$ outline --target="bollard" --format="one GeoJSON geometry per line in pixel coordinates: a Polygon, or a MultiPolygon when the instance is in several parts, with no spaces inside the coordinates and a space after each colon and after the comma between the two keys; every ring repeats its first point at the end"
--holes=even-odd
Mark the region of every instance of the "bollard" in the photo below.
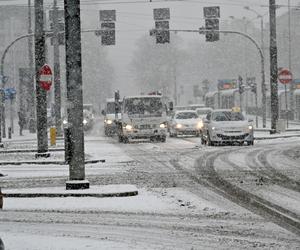
{"type": "Polygon", "coordinates": [[[71,162],[72,156],[72,143],[70,133],[70,129],[68,128],[64,128],[64,136],[65,152],[65,163],[68,164],[71,162]]]}
{"type": "Polygon", "coordinates": [[[51,146],[55,146],[56,144],[56,127],[51,127],[50,130],[50,144],[51,146]]]}
{"type": "Polygon", "coordinates": [[[12,137],[12,128],[10,127],[8,127],[8,139],[11,139],[12,137]]]}
{"type": "Polygon", "coordinates": [[[4,208],[3,207],[3,193],[1,191],[1,187],[0,190],[0,209],[4,208]]]}

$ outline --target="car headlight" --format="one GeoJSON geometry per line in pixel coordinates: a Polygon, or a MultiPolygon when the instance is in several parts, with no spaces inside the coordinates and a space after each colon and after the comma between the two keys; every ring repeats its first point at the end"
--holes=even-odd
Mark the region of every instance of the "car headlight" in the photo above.
{"type": "Polygon", "coordinates": [[[249,130],[252,130],[253,128],[252,124],[251,126],[250,124],[248,127],[249,130]]]}
{"type": "Polygon", "coordinates": [[[84,126],[85,125],[89,122],[85,119],[83,121],[84,126]]]}
{"type": "Polygon", "coordinates": [[[164,128],[166,128],[166,124],[162,123],[161,123],[159,127],[163,129],[164,128]]]}
{"type": "Polygon", "coordinates": [[[105,121],[108,125],[112,124],[112,120],[108,119],[105,121]]]}
{"type": "Polygon", "coordinates": [[[176,124],[176,128],[182,128],[183,127],[182,124],[176,124]]]}
{"type": "Polygon", "coordinates": [[[133,126],[132,128],[132,125],[128,124],[125,126],[125,129],[129,131],[132,130],[133,126]]]}
{"type": "Polygon", "coordinates": [[[65,125],[69,124],[68,123],[68,122],[65,118],[63,121],[64,126],[65,125]]]}
{"type": "Polygon", "coordinates": [[[215,127],[211,127],[212,131],[213,130],[217,129],[215,127]]]}
{"type": "Polygon", "coordinates": [[[203,127],[203,122],[201,121],[197,123],[197,128],[200,129],[203,127]]]}

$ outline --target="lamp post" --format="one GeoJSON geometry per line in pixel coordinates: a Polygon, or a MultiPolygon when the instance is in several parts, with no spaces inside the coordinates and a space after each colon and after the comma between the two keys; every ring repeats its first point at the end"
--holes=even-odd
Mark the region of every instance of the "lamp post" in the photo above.
{"type": "MultiPolygon", "coordinates": [[[[263,30],[264,28],[263,15],[259,14],[256,10],[252,9],[248,6],[246,6],[243,8],[254,13],[257,15],[257,18],[260,18],[260,22],[261,36],[261,48],[263,55],[264,53],[264,37],[263,30]]],[[[267,127],[266,126],[266,88],[265,84],[262,84],[261,88],[262,94],[262,112],[263,124],[263,128],[267,127]]]]}

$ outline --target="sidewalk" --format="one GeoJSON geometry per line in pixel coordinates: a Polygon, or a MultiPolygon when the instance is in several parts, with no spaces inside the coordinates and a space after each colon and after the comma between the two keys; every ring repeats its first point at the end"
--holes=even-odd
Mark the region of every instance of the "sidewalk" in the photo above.
{"type": "MultiPolygon", "coordinates": [[[[38,177],[51,179],[52,176],[59,176],[66,179],[68,182],[69,174],[69,165],[65,162],[64,147],[64,140],[59,140],[55,146],[48,146],[50,154],[50,158],[36,158],[35,155],[37,152],[37,143],[36,134],[30,134],[28,130],[24,130],[23,136],[15,135],[11,139],[3,138],[4,148],[0,148],[0,187],[5,198],[16,198],[51,197],[95,197],[99,198],[110,197],[115,197],[134,196],[138,194],[137,188],[133,185],[106,185],[100,186],[91,185],[89,189],[77,190],[66,190],[65,185],[63,186],[47,188],[5,189],[3,187],[5,183],[17,178],[32,178],[34,183],[34,178],[38,177]]],[[[105,159],[97,157],[99,155],[95,152],[88,152],[90,147],[86,147],[85,163],[87,164],[86,168],[88,173],[99,173],[102,169],[101,164],[105,164],[105,159]]]]}

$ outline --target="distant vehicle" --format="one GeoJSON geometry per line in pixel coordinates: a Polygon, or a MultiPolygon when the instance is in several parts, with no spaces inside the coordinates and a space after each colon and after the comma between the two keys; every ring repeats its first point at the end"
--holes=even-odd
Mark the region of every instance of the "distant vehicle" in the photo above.
{"type": "Polygon", "coordinates": [[[213,111],[213,109],[208,107],[204,107],[202,108],[197,108],[196,111],[197,115],[198,113],[199,118],[203,119],[204,118],[206,117],[208,113],[213,111]]]}
{"type": "MultiPolygon", "coordinates": [[[[121,118],[121,114],[119,111],[116,115],[116,106],[115,99],[113,98],[107,98],[106,100],[105,109],[101,111],[104,116],[104,134],[107,136],[112,136],[112,135],[117,133],[117,125],[116,120],[120,119],[121,118]]],[[[121,103],[118,104],[121,105],[121,103]]]]}
{"type": "MultiPolygon", "coordinates": [[[[94,123],[94,116],[92,112],[91,114],[91,112],[87,110],[83,110],[83,122],[82,120],[83,126],[83,130],[86,131],[90,130],[93,127],[94,123]]],[[[62,124],[63,128],[67,128],[68,127],[68,123],[67,116],[64,116],[62,120],[62,124]]]]}
{"type": "Polygon", "coordinates": [[[94,114],[88,110],[83,110],[83,128],[85,131],[89,130],[93,127],[94,123],[94,114]]]}
{"type": "Polygon", "coordinates": [[[196,110],[197,108],[201,108],[205,107],[205,104],[191,104],[187,106],[187,109],[190,110],[196,110]]]}
{"type": "Polygon", "coordinates": [[[121,118],[118,122],[118,134],[119,142],[127,143],[132,139],[149,139],[152,141],[158,141],[165,142],[167,133],[167,111],[166,104],[163,97],[160,95],[143,95],[139,96],[132,96],[124,97],[122,104],[121,113],[121,118]]]}
{"type": "Polygon", "coordinates": [[[94,107],[93,109],[93,104],[83,104],[83,110],[87,110],[94,114],[95,112],[94,107]]]}
{"type": "Polygon", "coordinates": [[[176,111],[172,118],[170,122],[170,127],[169,129],[170,137],[176,137],[179,135],[189,135],[200,136],[200,132],[203,124],[201,120],[197,114],[196,111],[190,110],[183,110],[181,111],[176,111]]]}
{"type": "Polygon", "coordinates": [[[207,114],[207,115],[204,121],[202,133],[201,144],[207,144],[211,146],[216,144],[227,143],[237,143],[243,145],[246,141],[247,145],[254,145],[253,127],[250,120],[248,121],[240,111],[232,109],[217,109],[207,114]]]}

